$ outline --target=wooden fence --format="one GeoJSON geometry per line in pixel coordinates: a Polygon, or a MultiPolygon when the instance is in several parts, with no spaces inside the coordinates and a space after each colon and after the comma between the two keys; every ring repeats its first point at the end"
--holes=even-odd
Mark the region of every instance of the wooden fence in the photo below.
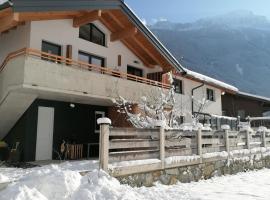
{"type": "Polygon", "coordinates": [[[177,167],[194,164],[198,164],[204,162],[224,159],[228,159],[231,152],[244,149],[252,149],[258,147],[270,147],[270,135],[268,135],[264,132],[252,134],[248,131],[239,132],[226,130],[222,131],[209,132],[200,130],[194,131],[166,130],[164,128],[148,129],[122,128],[109,128],[109,125],[105,124],[101,124],[100,141],[100,166],[104,171],[109,171],[109,163],[123,163],[126,161],[141,160],[134,165],[131,166],[117,167],[111,172],[113,176],[118,176],[130,174],[177,167]],[[215,156],[210,158],[206,156],[216,152],[228,152],[228,157],[221,157],[215,156]],[[147,159],[155,159],[159,161],[149,164],[145,164],[141,161],[147,159]]]}

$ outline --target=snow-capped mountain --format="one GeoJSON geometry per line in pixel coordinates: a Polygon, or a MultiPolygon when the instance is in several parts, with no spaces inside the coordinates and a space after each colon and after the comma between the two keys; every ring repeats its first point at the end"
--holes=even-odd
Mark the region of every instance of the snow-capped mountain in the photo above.
{"type": "Polygon", "coordinates": [[[248,11],[235,11],[225,15],[202,19],[192,23],[174,23],[166,21],[157,22],[149,27],[172,52],[181,63],[188,68],[235,85],[244,91],[266,96],[270,96],[270,32],[270,23],[266,17],[256,15],[248,11]]]}

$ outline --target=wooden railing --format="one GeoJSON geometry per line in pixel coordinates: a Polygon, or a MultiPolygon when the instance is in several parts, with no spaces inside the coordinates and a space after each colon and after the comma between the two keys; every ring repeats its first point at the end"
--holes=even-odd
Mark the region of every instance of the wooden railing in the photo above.
{"type": "Polygon", "coordinates": [[[240,132],[227,130],[223,131],[208,132],[200,130],[191,132],[187,131],[184,132],[179,130],[164,130],[163,128],[151,129],[117,128],[109,128],[109,125],[103,124],[100,126],[107,126],[107,128],[101,128],[100,136],[102,143],[100,143],[100,149],[102,153],[100,155],[100,161],[102,169],[109,172],[114,176],[128,175],[134,173],[140,173],[171,168],[189,165],[199,164],[205,162],[209,162],[217,160],[224,160],[229,159],[232,155],[237,158],[249,156],[259,147],[270,147],[270,136],[264,132],[253,134],[247,131],[240,132]],[[159,162],[150,163],[144,162],[148,159],[152,159],[159,160],[159,162]],[[129,164],[121,165],[121,163],[125,163],[127,160],[129,164]],[[130,164],[135,161],[135,165],[130,164]],[[247,151],[249,155],[245,154],[247,151]]]}
{"type": "Polygon", "coordinates": [[[71,59],[56,55],[29,48],[23,48],[23,49],[10,53],[5,59],[0,67],[0,74],[8,62],[14,58],[22,55],[29,56],[44,60],[53,62],[55,63],[64,64],[68,67],[75,67],[81,69],[83,69],[89,71],[97,72],[102,74],[109,75],[115,77],[126,79],[137,82],[155,86],[163,88],[168,89],[171,87],[169,84],[167,84],[141,77],[111,69],[112,68],[107,68],[95,65],[80,61],[76,61],[71,59]]]}

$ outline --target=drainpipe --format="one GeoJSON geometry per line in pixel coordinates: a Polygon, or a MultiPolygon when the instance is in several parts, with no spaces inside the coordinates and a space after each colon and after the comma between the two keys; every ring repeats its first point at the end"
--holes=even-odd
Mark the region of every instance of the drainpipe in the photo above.
{"type": "Polygon", "coordinates": [[[195,90],[200,88],[204,86],[205,85],[204,81],[202,84],[196,87],[191,90],[192,100],[192,116],[194,113],[194,99],[193,101],[194,96],[194,92],[195,90]]]}

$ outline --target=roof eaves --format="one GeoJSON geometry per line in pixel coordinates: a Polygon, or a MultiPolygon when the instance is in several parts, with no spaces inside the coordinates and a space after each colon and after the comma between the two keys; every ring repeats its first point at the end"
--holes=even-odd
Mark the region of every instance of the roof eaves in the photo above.
{"type": "Polygon", "coordinates": [[[14,11],[17,12],[36,12],[57,11],[62,11],[77,10],[94,9],[92,10],[99,9],[118,9],[122,1],[118,0],[75,0],[77,1],[71,0],[13,0],[14,6],[14,11]]]}
{"type": "Polygon", "coordinates": [[[12,3],[9,1],[5,1],[4,3],[0,4],[0,10],[2,10],[8,8],[12,6],[12,3]]]}
{"type": "Polygon", "coordinates": [[[137,15],[133,12],[131,8],[127,7],[129,6],[123,2],[121,2],[121,6],[122,10],[126,13],[129,18],[139,29],[151,42],[158,50],[179,72],[185,72],[185,69],[178,61],[169,51],[159,40],[143,23],[137,15]]]}
{"type": "Polygon", "coordinates": [[[270,98],[258,95],[248,93],[240,91],[236,94],[238,94],[238,96],[246,97],[252,99],[260,100],[265,102],[270,103],[270,98]]]}

